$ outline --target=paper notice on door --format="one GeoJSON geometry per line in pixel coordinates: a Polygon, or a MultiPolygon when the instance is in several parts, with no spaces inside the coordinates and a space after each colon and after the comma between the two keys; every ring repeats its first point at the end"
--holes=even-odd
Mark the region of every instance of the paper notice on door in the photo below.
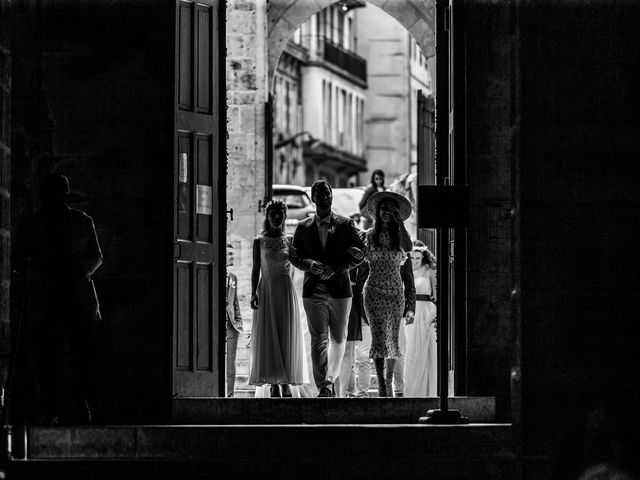
{"type": "Polygon", "coordinates": [[[197,197],[196,212],[197,214],[212,215],[212,187],[204,185],[197,185],[197,197]]]}
{"type": "Polygon", "coordinates": [[[178,179],[179,183],[188,183],[188,160],[187,153],[180,153],[179,158],[179,177],[178,179]]]}

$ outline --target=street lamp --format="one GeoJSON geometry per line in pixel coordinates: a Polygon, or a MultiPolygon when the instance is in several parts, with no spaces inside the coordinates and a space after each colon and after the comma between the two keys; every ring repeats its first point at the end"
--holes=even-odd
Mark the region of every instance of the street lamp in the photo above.
{"type": "Polygon", "coordinates": [[[361,8],[366,6],[365,2],[361,0],[341,0],[336,3],[336,4],[341,7],[342,11],[346,13],[347,12],[352,9],[357,8],[361,8]]]}

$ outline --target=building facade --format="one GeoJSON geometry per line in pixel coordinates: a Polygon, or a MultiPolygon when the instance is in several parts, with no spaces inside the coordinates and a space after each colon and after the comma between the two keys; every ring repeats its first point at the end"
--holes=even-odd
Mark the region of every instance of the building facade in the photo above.
{"type": "Polygon", "coordinates": [[[326,178],[334,186],[343,187],[362,183],[361,174],[366,170],[364,121],[367,84],[367,61],[355,52],[358,43],[357,18],[363,10],[363,2],[346,2],[330,6],[312,16],[298,28],[282,53],[276,70],[273,89],[274,125],[273,183],[291,183],[309,185],[319,178],[326,178]]]}
{"type": "Polygon", "coordinates": [[[293,41],[288,44],[279,61],[274,82],[274,93],[272,102],[274,127],[272,132],[274,149],[273,154],[273,183],[302,185],[306,183],[302,144],[304,140],[303,105],[302,77],[304,67],[308,61],[308,50],[298,42],[293,41]]]}
{"type": "Polygon", "coordinates": [[[357,17],[359,35],[358,54],[368,60],[368,87],[366,99],[365,125],[367,142],[366,146],[367,172],[380,168],[385,172],[388,183],[394,178],[415,170],[417,159],[417,99],[418,91],[422,91],[425,96],[433,93],[432,82],[432,69],[428,68],[428,61],[415,40],[404,26],[384,11],[372,5],[367,5],[357,17]]]}

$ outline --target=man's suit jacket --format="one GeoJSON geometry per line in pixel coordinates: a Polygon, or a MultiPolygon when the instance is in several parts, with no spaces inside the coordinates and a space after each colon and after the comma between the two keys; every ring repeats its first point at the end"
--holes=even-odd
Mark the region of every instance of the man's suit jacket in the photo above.
{"type": "Polygon", "coordinates": [[[353,221],[346,217],[332,213],[330,220],[325,248],[322,248],[319,231],[314,217],[310,217],[301,221],[298,225],[294,234],[291,259],[292,264],[305,272],[302,297],[311,297],[319,283],[323,282],[326,286],[331,297],[336,298],[347,298],[352,296],[351,288],[348,270],[360,264],[363,259],[364,244],[353,221]],[[313,260],[331,266],[335,274],[328,280],[321,280],[319,276],[310,272],[310,265],[313,260]]]}
{"type": "Polygon", "coordinates": [[[243,324],[237,294],[237,279],[236,275],[232,273],[227,273],[226,296],[226,319],[233,328],[239,332],[243,330],[243,324]]]}

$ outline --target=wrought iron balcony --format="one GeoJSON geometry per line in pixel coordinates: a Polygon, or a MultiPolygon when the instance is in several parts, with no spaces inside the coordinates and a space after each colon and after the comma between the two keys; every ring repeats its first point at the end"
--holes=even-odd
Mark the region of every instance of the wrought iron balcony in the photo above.
{"type": "Polygon", "coordinates": [[[346,71],[362,81],[362,82],[366,83],[367,79],[367,61],[353,52],[345,49],[324,38],[323,59],[346,71]]]}

